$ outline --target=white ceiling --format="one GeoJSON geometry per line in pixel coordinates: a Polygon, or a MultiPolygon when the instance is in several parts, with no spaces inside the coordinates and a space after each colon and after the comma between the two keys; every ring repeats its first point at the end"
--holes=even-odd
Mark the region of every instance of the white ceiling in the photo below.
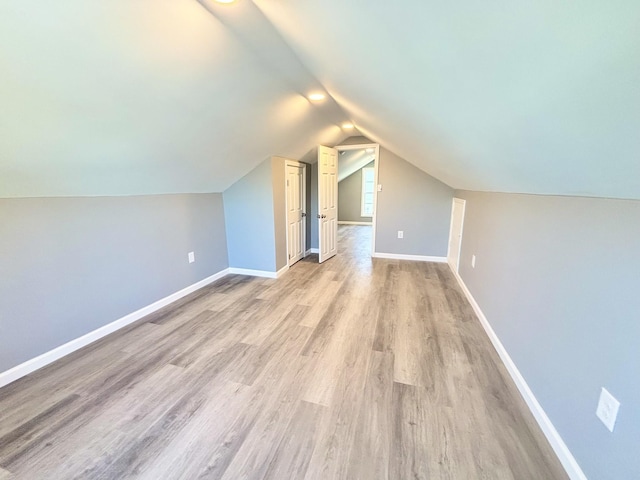
{"type": "Polygon", "coordinates": [[[363,148],[364,149],[348,150],[341,151],[338,161],[338,183],[370,163],[375,160],[375,153],[371,153],[367,152],[367,149],[363,148]]]}
{"type": "Polygon", "coordinates": [[[273,153],[297,159],[317,143],[336,143],[347,135],[337,126],[347,117],[331,99],[320,106],[311,104],[302,94],[322,87],[297,59],[257,8],[247,1],[211,13],[195,0],[66,0],[54,3],[48,0],[2,0],[0,8],[0,196],[107,195],[222,191],[273,153]],[[253,22],[248,27],[259,41],[254,45],[244,42],[232,25],[240,16],[253,22]]]}
{"type": "Polygon", "coordinates": [[[360,3],[329,0],[243,0],[224,6],[206,0],[67,0],[63,2],[4,0],[0,7],[0,196],[95,195],[222,191],[269,155],[299,158],[318,143],[335,144],[348,135],[337,126],[351,118],[363,133],[454,188],[498,191],[640,198],[640,2],[634,0],[563,2],[426,2],[422,0],[360,3]],[[333,98],[320,105],[309,103],[303,95],[325,87],[333,98]]]}
{"type": "Polygon", "coordinates": [[[562,2],[543,0],[532,2],[490,2],[482,1],[438,2],[419,0],[396,2],[346,2],[339,0],[254,0],[291,44],[302,60],[354,120],[361,132],[453,187],[478,190],[640,198],[640,2],[633,0],[562,2]]]}

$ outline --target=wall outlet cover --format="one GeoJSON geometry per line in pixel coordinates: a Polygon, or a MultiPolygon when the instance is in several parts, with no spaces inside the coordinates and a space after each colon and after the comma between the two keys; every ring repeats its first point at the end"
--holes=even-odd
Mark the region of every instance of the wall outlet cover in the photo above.
{"type": "Polygon", "coordinates": [[[397,236],[397,238],[402,239],[403,239],[403,236],[404,232],[402,231],[398,231],[397,236]]]}
{"type": "Polygon", "coordinates": [[[188,255],[188,259],[189,263],[194,263],[195,261],[195,256],[194,252],[189,252],[188,255]]]}
{"type": "Polygon", "coordinates": [[[602,388],[596,412],[597,416],[611,432],[613,432],[620,404],[605,388],[602,388]]]}

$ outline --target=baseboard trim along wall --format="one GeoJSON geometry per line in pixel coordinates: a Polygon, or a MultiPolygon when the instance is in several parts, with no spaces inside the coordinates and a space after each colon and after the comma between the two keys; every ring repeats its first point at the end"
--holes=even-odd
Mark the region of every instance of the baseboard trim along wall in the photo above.
{"type": "Polygon", "coordinates": [[[338,225],[354,225],[371,226],[372,224],[372,222],[367,222],[347,221],[337,221],[338,225]]]}
{"type": "Polygon", "coordinates": [[[317,254],[319,253],[319,249],[317,248],[311,248],[306,251],[305,255],[313,254],[317,254]]]}
{"type": "Polygon", "coordinates": [[[586,476],[557,431],[516,366],[503,345],[476,301],[460,276],[450,265],[452,271],[465,295],[470,303],[502,361],[536,420],[571,480],[587,480],[586,476]]]}
{"type": "Polygon", "coordinates": [[[290,267],[287,265],[276,272],[272,271],[257,270],[241,268],[231,267],[227,270],[229,274],[235,274],[251,276],[257,277],[270,278],[276,279],[283,275],[290,267]]]}
{"type": "Polygon", "coordinates": [[[404,260],[419,261],[428,262],[447,263],[447,257],[431,256],[413,255],[388,253],[374,252],[371,256],[375,258],[390,259],[404,260]]]}
{"type": "Polygon", "coordinates": [[[166,297],[86,334],[12,368],[0,374],[0,388],[43,367],[128,325],[193,292],[229,274],[229,269],[225,269],[166,297]]]}

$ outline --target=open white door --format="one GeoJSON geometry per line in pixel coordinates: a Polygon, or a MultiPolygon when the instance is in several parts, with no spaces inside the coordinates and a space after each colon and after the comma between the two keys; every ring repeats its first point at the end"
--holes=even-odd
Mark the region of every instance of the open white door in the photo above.
{"type": "Polygon", "coordinates": [[[288,266],[292,265],[304,257],[306,240],[305,237],[306,226],[305,221],[306,214],[304,210],[305,200],[305,175],[306,170],[303,164],[286,163],[286,191],[287,213],[287,236],[288,266]]]}
{"type": "Polygon", "coordinates": [[[458,272],[462,238],[464,215],[466,202],[462,199],[454,198],[452,208],[451,224],[448,253],[448,262],[454,271],[458,272]]]}
{"type": "Polygon", "coordinates": [[[338,176],[338,150],[323,146],[318,146],[318,196],[319,248],[319,262],[321,263],[337,254],[337,212],[338,176]]]}

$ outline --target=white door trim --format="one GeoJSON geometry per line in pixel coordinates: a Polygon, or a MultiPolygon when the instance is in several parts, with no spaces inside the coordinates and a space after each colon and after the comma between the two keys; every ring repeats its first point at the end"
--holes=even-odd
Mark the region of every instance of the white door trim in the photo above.
{"type": "Polygon", "coordinates": [[[307,253],[306,244],[306,223],[308,216],[306,200],[307,163],[287,159],[285,163],[285,211],[286,235],[287,266],[290,267],[289,248],[289,237],[288,214],[288,189],[286,168],[289,166],[302,168],[303,181],[302,184],[302,190],[303,208],[305,215],[302,220],[302,239],[301,241],[303,245],[302,252],[302,258],[306,257],[307,253]]]}
{"type": "Polygon", "coordinates": [[[379,174],[380,154],[380,145],[376,143],[366,143],[368,144],[345,145],[339,145],[334,147],[338,152],[343,151],[357,150],[369,148],[375,148],[374,159],[374,166],[375,172],[374,176],[375,180],[374,199],[374,210],[372,218],[372,231],[371,252],[371,256],[374,256],[376,252],[375,246],[376,232],[376,223],[378,203],[379,174]]]}
{"type": "Polygon", "coordinates": [[[446,258],[452,269],[458,272],[459,268],[462,241],[462,237],[464,226],[464,219],[466,208],[466,200],[455,197],[453,197],[451,213],[450,232],[449,236],[447,256],[446,258]],[[455,264],[455,269],[451,261],[451,244],[453,240],[454,230],[454,216],[456,203],[461,204],[462,212],[462,222],[460,228],[460,237],[458,241],[458,253],[457,258],[455,264]]]}

